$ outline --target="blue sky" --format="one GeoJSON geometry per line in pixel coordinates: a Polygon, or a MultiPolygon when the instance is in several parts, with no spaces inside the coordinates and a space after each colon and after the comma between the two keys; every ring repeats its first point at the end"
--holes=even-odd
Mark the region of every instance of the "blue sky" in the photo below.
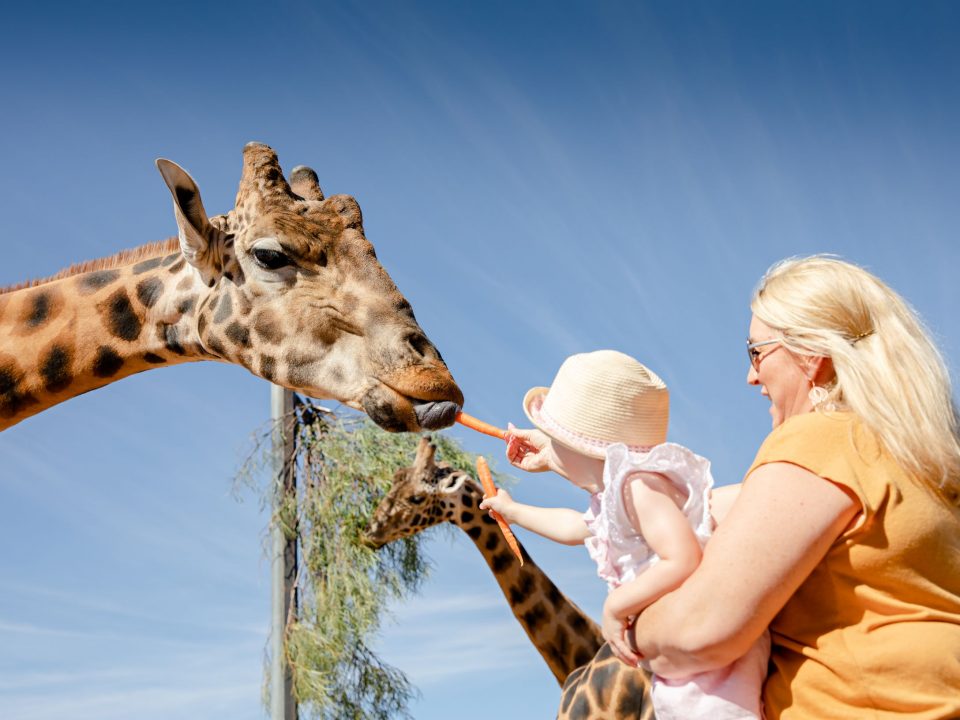
{"type": "MultiPolygon", "coordinates": [[[[192,172],[211,214],[231,208],[239,177],[241,148],[250,139],[272,144],[285,168],[311,164],[327,193],[352,193],[363,207],[366,233],[465,392],[467,410],[494,423],[521,422],[520,399],[530,385],[548,384],[564,356],[609,346],[633,354],[664,376],[672,390],[671,438],[710,458],[719,484],[738,481],[770,426],[766,401],[744,383],[749,294],[766,267],[785,256],[828,251],[866,265],[902,292],[923,315],[955,373],[960,355],[957,189],[960,185],[960,7],[946,2],[671,3],[559,2],[412,3],[283,1],[275,3],[23,3],[6,12],[0,32],[1,286],[173,234],[172,205],[152,160],[168,156],[192,172]]],[[[232,493],[232,478],[269,409],[267,384],[234,367],[198,364],[142,374],[60,406],[0,434],[0,716],[14,720],[73,719],[261,718],[261,671],[269,619],[269,574],[263,544],[267,518],[253,495],[232,493]]],[[[552,677],[515,624],[480,557],[465,538],[438,537],[429,544],[435,570],[422,595],[401,607],[379,642],[385,657],[406,671],[423,694],[412,710],[417,719],[498,717],[508,720],[553,716],[558,693],[552,677]]],[[[550,546],[520,531],[521,538],[562,589],[595,614],[605,593],[584,550],[550,546]]],[[[587,500],[552,475],[521,477],[515,495],[530,502],[583,506],[587,500]]],[[[497,442],[453,428],[468,449],[499,457],[497,442]]]]}

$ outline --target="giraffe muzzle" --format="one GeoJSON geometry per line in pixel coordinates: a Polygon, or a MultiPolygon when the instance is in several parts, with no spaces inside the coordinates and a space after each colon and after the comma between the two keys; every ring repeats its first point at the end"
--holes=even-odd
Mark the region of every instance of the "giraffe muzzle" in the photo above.
{"type": "Polygon", "coordinates": [[[391,432],[419,432],[423,430],[434,430],[453,425],[460,404],[451,400],[425,400],[407,395],[381,382],[371,387],[354,406],[362,410],[380,427],[391,432]]]}
{"type": "Polygon", "coordinates": [[[413,409],[421,429],[432,430],[448,427],[454,424],[456,415],[460,408],[457,404],[451,401],[433,401],[413,404],[413,409]]]}

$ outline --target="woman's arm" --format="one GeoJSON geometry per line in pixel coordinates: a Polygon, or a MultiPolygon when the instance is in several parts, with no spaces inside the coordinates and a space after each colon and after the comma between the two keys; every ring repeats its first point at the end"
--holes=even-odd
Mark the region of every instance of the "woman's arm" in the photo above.
{"type": "Polygon", "coordinates": [[[590,534],[582,513],[571,509],[563,508],[546,508],[519,503],[513,500],[507,491],[500,488],[496,496],[484,499],[480,505],[480,509],[496,511],[509,523],[518,525],[556,542],[568,545],[582,544],[590,534]]]}
{"type": "Polygon", "coordinates": [[[700,565],[681,587],[649,606],[638,619],[634,628],[636,646],[654,672],[671,679],[726,666],[747,651],[859,511],[859,502],[846,490],[802,468],[788,463],[774,463],[758,467],[743,485],[738,499],[707,545],[700,565]]]}

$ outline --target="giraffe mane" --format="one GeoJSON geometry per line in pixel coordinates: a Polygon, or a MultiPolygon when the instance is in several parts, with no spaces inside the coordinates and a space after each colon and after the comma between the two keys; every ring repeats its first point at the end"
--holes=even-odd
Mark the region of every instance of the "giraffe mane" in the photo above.
{"type": "Polygon", "coordinates": [[[177,237],[172,237],[167,239],[153,242],[134,248],[123,250],[111,256],[75,263],[64,269],[50,276],[25,281],[9,286],[0,288],[1,295],[63,279],[73,276],[93,271],[114,269],[144,259],[179,250],[179,241],[177,237]]]}

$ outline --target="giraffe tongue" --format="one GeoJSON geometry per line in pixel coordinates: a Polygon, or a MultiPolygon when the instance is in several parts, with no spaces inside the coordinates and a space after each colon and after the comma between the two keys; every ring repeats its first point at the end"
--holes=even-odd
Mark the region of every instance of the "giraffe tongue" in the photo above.
{"type": "Polygon", "coordinates": [[[413,410],[422,429],[433,430],[451,426],[454,422],[456,414],[460,410],[459,406],[450,401],[437,401],[433,402],[425,402],[413,405],[413,410]]]}

